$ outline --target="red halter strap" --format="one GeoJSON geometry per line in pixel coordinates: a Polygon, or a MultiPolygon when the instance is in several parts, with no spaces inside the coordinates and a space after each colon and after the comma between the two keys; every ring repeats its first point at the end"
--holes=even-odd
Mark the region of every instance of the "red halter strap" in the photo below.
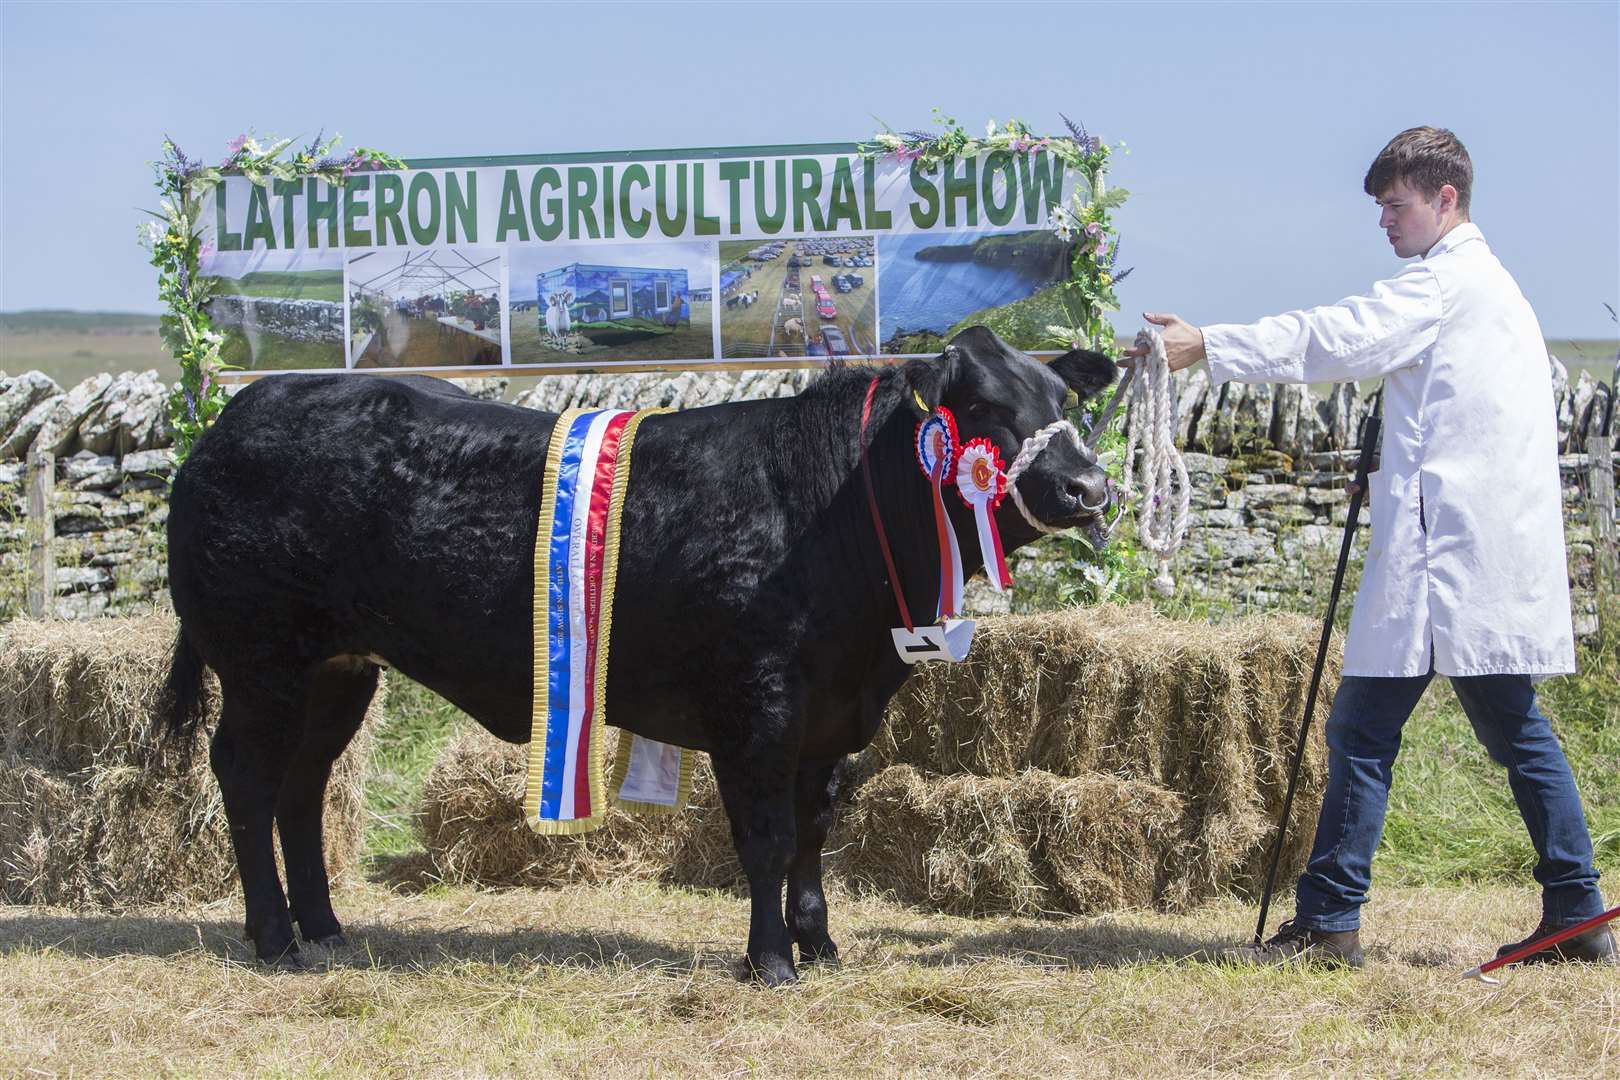
{"type": "Polygon", "coordinates": [[[868,386],[862,411],[860,433],[861,465],[868,504],[890,581],[903,623],[909,632],[915,629],[899,583],[895,563],[881,518],[870,473],[865,435],[874,396],[879,380],[875,375],[868,386]]]}

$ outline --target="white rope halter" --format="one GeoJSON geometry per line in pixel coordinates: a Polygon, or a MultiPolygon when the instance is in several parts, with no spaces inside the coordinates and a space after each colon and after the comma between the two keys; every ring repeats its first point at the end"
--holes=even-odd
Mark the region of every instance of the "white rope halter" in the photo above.
{"type": "Polygon", "coordinates": [[[1136,337],[1136,345],[1149,349],[1149,354],[1136,362],[1138,377],[1132,386],[1126,421],[1127,441],[1124,458],[1124,483],[1127,491],[1131,488],[1135,453],[1140,446],[1144,457],[1141,476],[1142,492],[1136,515],[1138,538],[1143,547],[1158,557],[1158,574],[1151,583],[1161,595],[1171,596],[1175,584],[1169,572],[1170,562],[1185,538],[1190,502],[1190,485],[1183,457],[1175,445],[1175,405],[1171,397],[1172,379],[1161,336],[1156,330],[1142,329],[1136,337]]]}
{"type": "MultiPolygon", "coordinates": [[[[1066,419],[1059,419],[1041,429],[1025,440],[1016,458],[1006,473],[1007,484],[1015,505],[1027,523],[1041,533],[1052,534],[1063,531],[1065,527],[1052,527],[1037,519],[1027,507],[1017,486],[1018,479],[1058,433],[1066,431],[1076,447],[1088,461],[1095,458],[1084,445],[1074,425],[1066,419]]],[[[1089,513],[1106,509],[1107,499],[1105,494],[1103,504],[1093,507],[1082,503],[1081,508],[1089,513]]]]}

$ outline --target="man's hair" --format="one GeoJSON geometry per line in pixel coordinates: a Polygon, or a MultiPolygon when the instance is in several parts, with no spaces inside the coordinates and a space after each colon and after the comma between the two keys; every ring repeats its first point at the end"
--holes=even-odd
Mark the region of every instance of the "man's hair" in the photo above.
{"type": "Polygon", "coordinates": [[[1456,190],[1458,211],[1466,218],[1469,210],[1473,171],[1469,154],[1459,139],[1448,129],[1429,127],[1414,127],[1401,132],[1392,139],[1375,158],[1364,179],[1364,192],[1376,198],[1389,189],[1398,178],[1430,199],[1436,197],[1443,185],[1450,184],[1456,190]]]}

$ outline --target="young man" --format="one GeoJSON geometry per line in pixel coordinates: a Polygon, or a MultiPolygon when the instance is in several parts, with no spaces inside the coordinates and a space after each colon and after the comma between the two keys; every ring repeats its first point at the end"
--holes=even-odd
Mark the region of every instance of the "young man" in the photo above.
{"type": "MultiPolygon", "coordinates": [[[[1334,382],[1384,378],[1382,466],[1369,477],[1372,529],[1345,649],[1344,673],[1327,727],[1329,778],[1308,868],[1298,881],[1296,916],[1265,944],[1232,950],[1233,959],[1269,964],[1305,960],[1360,967],[1359,908],[1366,901],[1402,727],[1435,673],[1448,675],[1478,738],[1507,777],[1539,858],[1533,875],[1542,887],[1542,918],[1533,938],[1601,913],[1603,906],[1581,802],[1562,749],[1536,704],[1533,680],[1575,670],[1551,382],[1544,339],[1532,309],[1468,216],[1473,167],[1465,148],[1449,130],[1424,127],[1401,132],[1378,154],[1363,187],[1382,209],[1379,222],[1397,256],[1417,260],[1361,296],[1248,324],[1194,327],[1174,315],[1145,315],[1160,327],[1172,371],[1206,359],[1213,382],[1334,382]]],[[[1533,956],[1616,963],[1616,946],[1608,927],[1600,927],[1533,956]]]]}

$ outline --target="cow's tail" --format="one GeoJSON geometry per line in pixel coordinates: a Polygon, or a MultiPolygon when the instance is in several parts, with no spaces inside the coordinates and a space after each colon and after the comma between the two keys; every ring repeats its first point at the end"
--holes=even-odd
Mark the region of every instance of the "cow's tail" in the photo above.
{"type": "Polygon", "coordinates": [[[182,622],[176,635],[168,678],[161,694],[154,719],[171,740],[180,740],[188,749],[206,711],[204,676],[206,665],[188,636],[182,622]]]}

